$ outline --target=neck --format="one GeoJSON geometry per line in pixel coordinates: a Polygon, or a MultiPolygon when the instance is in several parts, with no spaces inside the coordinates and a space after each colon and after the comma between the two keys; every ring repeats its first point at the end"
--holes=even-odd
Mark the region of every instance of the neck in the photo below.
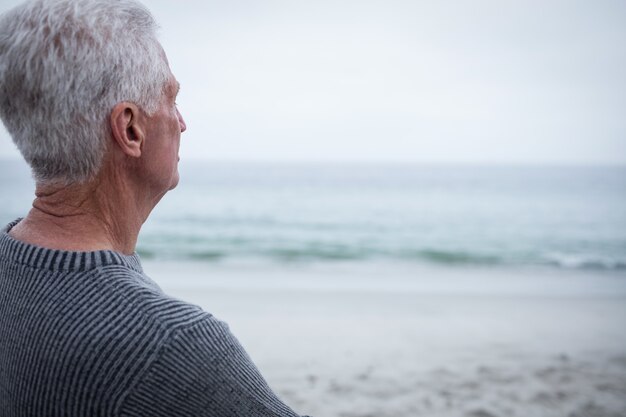
{"type": "Polygon", "coordinates": [[[121,181],[102,181],[100,177],[83,184],[74,184],[67,186],[37,184],[36,196],[31,210],[26,217],[11,230],[10,235],[19,240],[47,248],[74,251],[112,250],[126,254],[133,254],[141,226],[154,206],[150,201],[138,201],[137,194],[129,182],[121,181]]]}

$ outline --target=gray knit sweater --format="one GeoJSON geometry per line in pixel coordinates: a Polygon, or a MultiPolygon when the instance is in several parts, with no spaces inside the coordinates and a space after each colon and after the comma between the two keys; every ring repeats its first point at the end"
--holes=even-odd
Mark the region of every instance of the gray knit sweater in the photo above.
{"type": "Polygon", "coordinates": [[[15,240],[7,234],[16,221],[0,232],[0,417],[77,417],[118,416],[151,417],[198,416],[215,417],[298,416],[276,397],[226,325],[199,308],[168,296],[143,273],[138,256],[125,256],[111,251],[69,252],[41,248],[15,240]]]}

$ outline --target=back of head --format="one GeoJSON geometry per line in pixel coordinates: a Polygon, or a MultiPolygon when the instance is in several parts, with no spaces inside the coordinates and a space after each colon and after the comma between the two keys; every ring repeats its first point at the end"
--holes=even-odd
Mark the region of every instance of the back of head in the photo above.
{"type": "Polygon", "coordinates": [[[93,177],[99,171],[106,148],[106,139],[109,134],[109,118],[111,110],[116,103],[123,101],[133,102],[150,114],[155,111],[169,75],[169,69],[163,52],[156,38],[156,23],[147,9],[135,0],[32,0],[17,7],[0,16],[0,116],[18,148],[31,167],[37,182],[83,182],[93,177]]]}

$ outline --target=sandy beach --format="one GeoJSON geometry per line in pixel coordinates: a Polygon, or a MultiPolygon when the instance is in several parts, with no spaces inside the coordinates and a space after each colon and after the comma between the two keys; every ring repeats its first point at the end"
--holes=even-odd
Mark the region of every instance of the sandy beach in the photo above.
{"type": "Polygon", "coordinates": [[[425,268],[413,266],[328,264],[323,266],[300,265],[262,268],[254,265],[147,262],[144,270],[169,294],[199,305],[228,323],[271,385],[297,412],[314,416],[342,417],[463,416],[473,417],[518,416],[618,417],[626,415],[626,277],[619,274],[534,270],[507,271],[484,268],[425,268]]]}

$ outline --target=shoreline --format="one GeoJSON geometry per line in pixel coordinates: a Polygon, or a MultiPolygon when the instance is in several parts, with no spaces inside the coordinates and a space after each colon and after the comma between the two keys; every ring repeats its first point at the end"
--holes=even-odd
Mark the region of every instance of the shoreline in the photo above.
{"type": "Polygon", "coordinates": [[[156,280],[169,288],[192,289],[254,289],[260,291],[283,289],[290,289],[302,291],[393,292],[406,292],[427,294],[489,295],[582,296],[626,296],[626,272],[617,270],[603,271],[571,269],[558,269],[534,266],[513,267],[477,266],[444,266],[419,263],[381,262],[272,263],[264,262],[216,263],[196,261],[166,261],[142,260],[145,272],[156,280]]]}

